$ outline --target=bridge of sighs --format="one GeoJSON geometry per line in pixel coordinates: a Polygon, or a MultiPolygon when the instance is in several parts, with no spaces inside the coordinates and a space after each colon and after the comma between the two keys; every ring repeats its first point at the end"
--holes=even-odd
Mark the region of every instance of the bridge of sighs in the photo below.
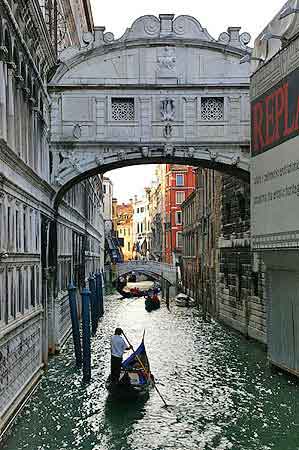
{"type": "Polygon", "coordinates": [[[240,64],[240,59],[251,52],[247,46],[250,40],[249,33],[240,33],[240,28],[231,27],[215,41],[194,17],[162,14],[158,17],[144,16],[137,19],[121,38],[115,39],[113,34],[102,27],[96,28],[94,36],[88,33],[83,37],[87,47],[80,49],[68,48],[61,55],[61,63],[49,86],[52,100],[51,136],[52,166],[52,183],[56,193],[55,201],[56,208],[67,190],[75,184],[93,175],[129,165],[168,162],[213,168],[233,174],[249,181],[249,147],[250,134],[249,123],[249,63],[240,64]]]}

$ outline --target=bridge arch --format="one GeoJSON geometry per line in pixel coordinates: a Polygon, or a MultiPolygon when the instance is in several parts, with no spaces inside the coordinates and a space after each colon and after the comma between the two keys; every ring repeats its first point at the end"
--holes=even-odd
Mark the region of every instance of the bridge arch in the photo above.
{"type": "Polygon", "coordinates": [[[115,40],[113,34],[100,27],[96,28],[94,34],[85,37],[86,47],[79,49],[66,49],[61,55],[61,63],[49,85],[52,100],[51,119],[51,181],[56,193],[54,200],[56,208],[68,189],[77,183],[91,176],[117,168],[138,164],[165,163],[176,163],[211,168],[233,174],[247,181],[250,173],[249,150],[250,133],[249,120],[249,63],[240,64],[240,59],[251,52],[248,33],[240,33],[240,27],[230,27],[215,40],[194,17],[162,14],[158,18],[154,16],[139,17],[120,39],[115,40]]]}
{"type": "Polygon", "coordinates": [[[154,149],[155,155],[146,158],[139,154],[139,150],[131,151],[131,158],[119,161],[118,158],[119,153],[116,149],[114,154],[112,151],[110,155],[111,163],[107,159],[105,164],[100,167],[91,162],[89,170],[86,168],[83,173],[76,175],[72,174],[72,178],[65,182],[57,191],[54,200],[54,206],[56,210],[62,199],[68,190],[78,183],[98,174],[103,174],[108,171],[133,165],[156,164],[165,164],[169,163],[176,164],[198,166],[216,170],[233,175],[241,179],[245,182],[250,182],[249,164],[246,158],[238,159],[234,159],[234,155],[230,159],[225,155],[217,155],[217,162],[212,158],[208,148],[198,149],[195,156],[190,157],[188,153],[191,149],[180,149],[175,157],[170,155],[164,156],[165,149],[162,147],[154,149]],[[135,154],[133,157],[133,151],[135,154]]]}
{"type": "Polygon", "coordinates": [[[154,261],[150,261],[136,260],[137,261],[132,261],[121,263],[116,264],[116,272],[117,278],[128,274],[132,272],[142,273],[155,276],[161,279],[162,278],[167,281],[170,285],[175,286],[177,281],[176,268],[175,266],[170,264],[159,262],[154,261]]]}

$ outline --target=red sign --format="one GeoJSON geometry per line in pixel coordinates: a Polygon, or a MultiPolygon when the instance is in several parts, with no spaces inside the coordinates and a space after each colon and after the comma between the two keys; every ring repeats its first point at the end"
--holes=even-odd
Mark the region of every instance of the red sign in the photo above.
{"type": "Polygon", "coordinates": [[[299,127],[299,70],[295,70],[278,84],[266,93],[254,101],[251,105],[252,146],[252,156],[256,156],[268,150],[293,137],[298,135],[299,127]]]}

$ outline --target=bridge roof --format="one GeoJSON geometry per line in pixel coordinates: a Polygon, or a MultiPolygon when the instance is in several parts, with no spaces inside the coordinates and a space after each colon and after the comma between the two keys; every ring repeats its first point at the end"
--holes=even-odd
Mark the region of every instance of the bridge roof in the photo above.
{"type": "MultiPolygon", "coordinates": [[[[144,46],[148,48],[165,47],[162,51],[153,52],[147,51],[147,72],[152,61],[158,64],[158,68],[166,73],[175,68],[178,58],[173,47],[198,47],[212,51],[219,54],[219,58],[223,59],[223,52],[239,57],[251,51],[248,45],[251,38],[248,33],[240,33],[240,27],[230,27],[215,40],[206,29],[202,27],[198,20],[188,15],[182,15],[175,18],[173,14],[160,14],[158,18],[150,14],[137,18],[119,39],[115,39],[112,32],[105,32],[105,27],[95,27],[94,35],[86,32],[83,38],[87,46],[81,49],[72,47],[67,49],[60,54],[61,63],[50,85],[74,83],[76,78],[80,79],[79,84],[86,84],[101,80],[115,80],[118,72],[118,80],[131,78],[129,69],[141,63],[137,52],[133,53],[133,48],[144,46]],[[108,53],[115,53],[114,57],[109,58],[108,53]],[[88,74],[85,67],[88,60],[88,74]],[[81,71],[78,67],[83,64],[81,71]]],[[[241,76],[248,78],[248,70],[235,64],[234,70],[241,76]]]]}

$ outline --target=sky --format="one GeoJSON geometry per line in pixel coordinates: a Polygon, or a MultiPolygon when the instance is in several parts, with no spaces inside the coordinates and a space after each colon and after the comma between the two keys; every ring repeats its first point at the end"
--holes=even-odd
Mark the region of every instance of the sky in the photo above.
{"type": "MultiPolygon", "coordinates": [[[[214,0],[210,1],[204,0],[184,0],[184,2],[177,0],[117,0],[113,3],[96,0],[90,0],[93,10],[94,22],[95,26],[105,26],[107,31],[114,33],[115,38],[119,38],[125,31],[138,17],[148,14],[158,16],[162,13],[168,13],[178,15],[190,15],[196,18],[201,24],[214,38],[218,38],[220,33],[227,30],[227,26],[241,26],[243,31],[249,32],[252,36],[251,46],[253,45],[254,39],[281,8],[285,2],[284,0],[214,0]]],[[[150,185],[153,173],[153,165],[146,166],[134,166],[106,173],[112,179],[114,186],[114,196],[121,202],[126,201],[135,194],[142,195],[144,187],[150,185]]]]}

